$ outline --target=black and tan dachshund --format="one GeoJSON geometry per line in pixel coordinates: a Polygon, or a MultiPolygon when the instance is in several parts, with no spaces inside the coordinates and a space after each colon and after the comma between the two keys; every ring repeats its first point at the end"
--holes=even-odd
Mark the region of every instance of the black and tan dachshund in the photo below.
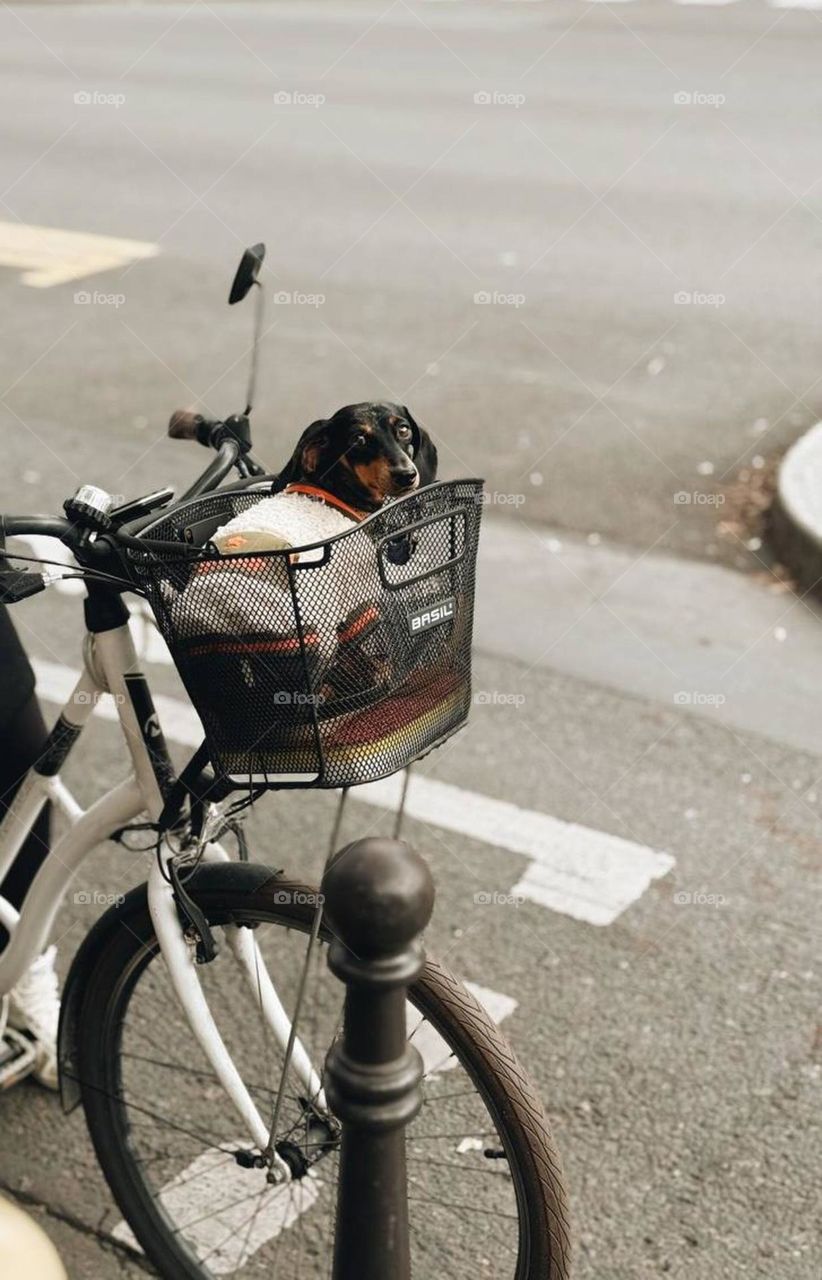
{"type": "Polygon", "coordinates": [[[376,511],[387,498],[400,496],[433,482],[437,471],[437,451],[427,432],[418,425],[406,407],[388,402],[364,402],[339,408],[330,418],[315,421],[303,433],[291,458],[281,472],[275,484],[275,493],[290,484],[309,484],[328,491],[354,510],[364,513],[376,511]]]}

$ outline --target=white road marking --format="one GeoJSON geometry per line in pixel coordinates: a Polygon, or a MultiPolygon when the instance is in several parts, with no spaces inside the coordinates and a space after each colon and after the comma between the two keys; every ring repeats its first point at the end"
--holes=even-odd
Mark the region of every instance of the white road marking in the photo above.
{"type": "MultiPolygon", "coordinates": [[[[412,1042],[421,1055],[426,1076],[448,1071],[457,1066],[457,1061],[439,1033],[429,1022],[422,1024],[422,1016],[409,1002],[406,1007],[406,1023],[408,1035],[413,1038],[412,1042]]],[[[514,998],[473,983],[465,982],[466,988],[471,991],[493,1020],[498,1025],[517,1008],[518,1002],[514,998]]]]}
{"type": "MultiPolygon", "coordinates": [[[[618,837],[437,781],[412,774],[405,804],[408,816],[527,857],[532,860],[523,877],[511,888],[511,893],[582,921],[597,925],[608,925],[648,889],[651,882],[670,872],[676,860],[670,855],[618,837]]],[[[402,779],[395,777],[357,789],[354,797],[395,812],[399,798],[402,779]]]]}
{"type": "Polygon", "coordinates": [[[21,283],[34,288],[47,288],[152,257],[159,253],[159,246],[153,243],[0,220],[0,265],[21,271],[21,283]]]}
{"type": "MultiPolygon", "coordinates": [[[[323,1184],[319,1178],[308,1177],[281,1187],[269,1186],[261,1191],[261,1171],[241,1168],[230,1152],[248,1144],[238,1139],[235,1144],[225,1143],[225,1151],[209,1150],[200,1155],[170,1181],[159,1193],[160,1202],[198,1256],[208,1258],[208,1270],[216,1275],[231,1274],[243,1267],[250,1257],[271,1239],[279,1235],[315,1204],[323,1184]]],[[[111,1236],[139,1250],[140,1246],[127,1224],[122,1220],[113,1229],[111,1236]]]]}
{"type": "MultiPolygon", "coordinates": [[[[510,893],[589,924],[607,926],[644,893],[653,881],[666,875],[676,863],[674,857],[646,846],[430,778],[412,774],[406,801],[406,813],[412,818],[529,859],[529,865],[510,893]]],[[[193,748],[201,743],[204,731],[191,705],[164,695],[154,696],[162,728],[168,737],[193,748]]],[[[70,696],[76,677],[68,667],[39,658],[33,662],[41,698],[61,704],[70,696]]],[[[391,778],[354,789],[354,798],[378,808],[396,812],[402,784],[400,774],[391,778]]],[[[109,720],[117,720],[116,708],[107,694],[101,699],[98,714],[109,720]]],[[[493,899],[493,886],[488,886],[487,899],[493,899]]]]}

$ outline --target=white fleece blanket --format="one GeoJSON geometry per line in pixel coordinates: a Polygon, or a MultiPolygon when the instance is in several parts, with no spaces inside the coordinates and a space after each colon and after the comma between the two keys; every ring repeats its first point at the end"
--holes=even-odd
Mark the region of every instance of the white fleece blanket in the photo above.
{"type": "MultiPolygon", "coordinates": [[[[180,635],[190,638],[205,634],[241,635],[265,631],[282,635],[297,630],[286,566],[278,556],[265,561],[252,564],[226,562],[225,569],[212,563],[195,570],[186,588],[171,601],[171,613],[180,635]]],[[[237,515],[216,531],[211,540],[226,557],[270,550],[284,550],[326,540],[354,527],[357,522],[321,501],[303,495],[282,493],[261,500],[237,515]]],[[[336,626],[359,601],[355,560],[359,559],[358,550],[349,546],[347,539],[317,573],[323,575],[322,594],[297,588],[303,626],[313,626],[326,641],[321,648],[330,651],[335,642],[336,626]]],[[[323,559],[322,547],[297,554],[296,561],[305,566],[323,559]]]]}
{"type": "Polygon", "coordinates": [[[211,540],[223,554],[269,550],[280,550],[302,546],[321,540],[326,540],[353,527],[356,522],[336,508],[303,494],[282,492],[258,502],[240,513],[217,530],[211,540]]]}

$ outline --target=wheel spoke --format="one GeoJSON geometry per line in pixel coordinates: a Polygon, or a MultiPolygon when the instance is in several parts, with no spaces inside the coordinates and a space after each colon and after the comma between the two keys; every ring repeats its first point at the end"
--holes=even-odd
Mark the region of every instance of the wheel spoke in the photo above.
{"type": "MultiPolygon", "coordinates": [[[[273,1111],[286,1057],[263,1011],[263,965],[276,980],[279,997],[289,1011],[302,1002],[302,1016],[294,1030],[316,1067],[319,1081],[309,1098],[290,1082],[279,1098],[278,1149],[296,1176],[279,1184],[268,1183],[266,1167],[252,1167],[253,1143],[235,1135],[244,1131],[198,1041],[191,1035],[159,953],[135,950],[136,977],[110,1019],[118,1033],[105,1043],[115,1066],[105,1077],[111,1087],[85,1086],[105,1097],[109,1140],[158,1209],[150,1229],[188,1260],[196,1256],[203,1275],[234,1273],[237,1279],[321,1280],[330,1275],[340,1138],[333,1128],[326,1133],[315,1122],[328,1050],[342,1032],[343,990],[325,964],[325,944],[306,954],[306,918],[292,931],[265,919],[254,934],[256,946],[249,976],[225,951],[197,974],[220,1033],[244,1082],[263,1114],[273,1111]]],[[[415,1274],[425,1275],[425,1260],[439,1250],[439,1273],[454,1280],[474,1280],[490,1258],[489,1276],[512,1280],[520,1247],[518,1185],[507,1160],[490,1163],[477,1149],[458,1156],[454,1146],[464,1140],[496,1150],[515,1150],[472,1082],[488,1064],[484,1058],[470,1076],[452,1044],[473,1045],[474,1028],[458,1026],[454,983],[438,997],[435,983],[409,1032],[410,1043],[430,1030],[443,1041],[442,1061],[424,1077],[422,1108],[407,1132],[410,1225],[415,1274]],[[466,1223],[459,1254],[452,1250],[456,1218],[466,1223]]],[[[230,922],[241,925],[252,917],[234,913],[230,922]]],[[[208,919],[219,928],[224,921],[212,913],[208,919]]]]}

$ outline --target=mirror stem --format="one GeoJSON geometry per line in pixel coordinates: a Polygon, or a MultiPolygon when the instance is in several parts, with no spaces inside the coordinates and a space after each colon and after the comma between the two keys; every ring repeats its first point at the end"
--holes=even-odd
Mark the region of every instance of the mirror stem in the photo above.
{"type": "Polygon", "coordinates": [[[254,285],[257,290],[255,309],[254,334],[253,339],[251,368],[247,396],[247,406],[245,410],[246,417],[250,414],[256,394],[259,341],[262,335],[262,329],[264,317],[264,293],[262,285],[258,281],[254,281],[254,285]]]}

